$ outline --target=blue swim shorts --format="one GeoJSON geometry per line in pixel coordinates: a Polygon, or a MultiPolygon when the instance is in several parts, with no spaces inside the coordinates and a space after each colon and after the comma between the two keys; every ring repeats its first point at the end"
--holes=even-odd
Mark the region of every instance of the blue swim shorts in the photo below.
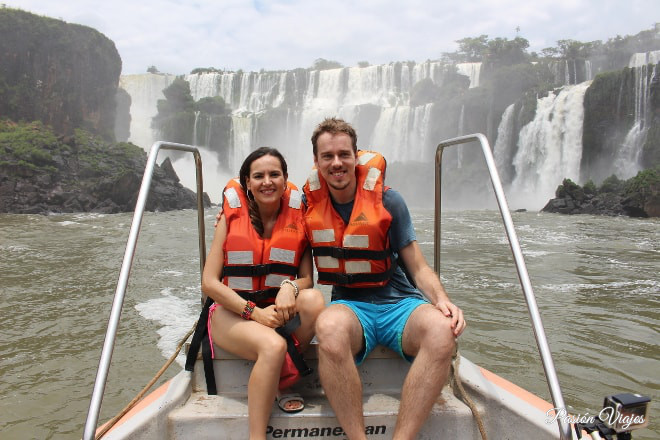
{"type": "Polygon", "coordinates": [[[342,304],[350,308],[355,314],[362,325],[365,345],[363,350],[357,354],[355,360],[357,365],[361,364],[371,351],[379,344],[387,347],[395,351],[403,358],[412,363],[413,358],[404,354],[402,346],[402,337],[405,326],[412,312],[419,306],[423,304],[428,304],[428,301],[417,298],[407,298],[393,304],[374,304],[365,302],[341,300],[334,301],[330,304],[342,304]]]}

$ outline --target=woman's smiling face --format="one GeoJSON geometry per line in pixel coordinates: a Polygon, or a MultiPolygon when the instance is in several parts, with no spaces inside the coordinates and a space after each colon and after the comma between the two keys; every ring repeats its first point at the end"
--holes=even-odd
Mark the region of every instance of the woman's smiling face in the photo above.
{"type": "Polygon", "coordinates": [[[287,177],[283,172],[280,161],[277,157],[270,155],[265,155],[251,162],[249,175],[246,181],[247,188],[253,195],[257,203],[266,205],[279,202],[285,190],[287,177]]]}

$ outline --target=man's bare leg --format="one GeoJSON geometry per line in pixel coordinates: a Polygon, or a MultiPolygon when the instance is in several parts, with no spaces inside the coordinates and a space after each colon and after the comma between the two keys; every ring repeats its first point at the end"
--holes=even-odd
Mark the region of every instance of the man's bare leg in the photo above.
{"type": "Polygon", "coordinates": [[[414,310],[407,323],[403,335],[403,348],[405,353],[415,357],[403,385],[399,413],[393,436],[393,440],[414,439],[428,416],[434,403],[439,396],[448,378],[451,361],[455,345],[455,338],[450,327],[451,320],[443,315],[439,310],[430,305],[423,305],[414,310]]]}
{"type": "Polygon", "coordinates": [[[316,334],[319,344],[319,373],[322,386],[339,422],[349,439],[354,440],[366,439],[364,423],[362,400],[362,383],[354,359],[355,354],[361,349],[363,336],[362,328],[356,316],[348,307],[341,305],[331,305],[323,311],[317,319],[316,328],[316,334]]]}

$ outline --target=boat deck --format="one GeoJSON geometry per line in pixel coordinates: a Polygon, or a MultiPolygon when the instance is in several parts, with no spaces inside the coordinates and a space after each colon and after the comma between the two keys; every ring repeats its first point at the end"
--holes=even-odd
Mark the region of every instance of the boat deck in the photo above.
{"type": "MultiPolygon", "coordinates": [[[[204,432],[232,431],[236,433],[236,438],[246,438],[247,392],[247,382],[252,363],[236,357],[219,349],[216,354],[215,370],[218,396],[207,396],[202,366],[198,364],[193,375],[193,392],[186,405],[173,411],[170,415],[170,424],[176,428],[172,439],[205,438],[204,432]]],[[[365,428],[370,437],[381,438],[391,438],[398,412],[400,391],[409,364],[388,349],[378,347],[359,368],[363,384],[364,400],[365,428]]],[[[318,378],[316,348],[314,344],[307,353],[306,358],[313,372],[293,388],[305,398],[305,410],[295,414],[284,413],[274,404],[268,431],[272,438],[345,437],[324,394],[318,378]]],[[[469,408],[446,387],[438,403],[434,406],[433,413],[419,438],[438,438],[438,433],[442,432],[444,438],[480,438],[469,408]]]]}
{"type": "MultiPolygon", "coordinates": [[[[215,347],[214,365],[218,395],[211,396],[207,394],[202,362],[199,357],[193,373],[183,371],[149,395],[124,417],[104,438],[109,439],[169,439],[173,440],[194,439],[248,439],[247,383],[253,362],[244,360],[215,347]]],[[[547,423],[546,411],[551,408],[550,404],[526,391],[461,357],[459,371],[462,383],[476,406],[490,439],[533,439],[538,440],[559,439],[557,423],[547,423]]],[[[410,365],[388,349],[378,346],[359,368],[363,386],[363,405],[367,438],[391,440],[398,412],[401,385],[410,365]]],[[[314,372],[302,380],[293,388],[305,398],[306,408],[297,414],[282,413],[275,402],[268,428],[268,439],[293,438],[347,438],[323,393],[317,372],[317,347],[313,344],[304,356],[314,372]]],[[[451,386],[446,386],[419,434],[417,439],[440,439],[481,440],[477,421],[468,406],[458,398],[451,386]]]]}

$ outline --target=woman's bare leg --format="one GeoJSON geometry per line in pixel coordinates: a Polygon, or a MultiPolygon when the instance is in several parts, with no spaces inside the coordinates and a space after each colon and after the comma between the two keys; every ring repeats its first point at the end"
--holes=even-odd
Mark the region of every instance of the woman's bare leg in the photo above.
{"type": "Polygon", "coordinates": [[[261,440],[266,438],[266,431],[277,389],[282,365],[286,351],[286,341],[272,329],[254,321],[246,321],[236,314],[219,307],[213,313],[211,324],[211,331],[214,344],[242,358],[255,361],[248,383],[248,407],[250,440],[261,440]]]}

